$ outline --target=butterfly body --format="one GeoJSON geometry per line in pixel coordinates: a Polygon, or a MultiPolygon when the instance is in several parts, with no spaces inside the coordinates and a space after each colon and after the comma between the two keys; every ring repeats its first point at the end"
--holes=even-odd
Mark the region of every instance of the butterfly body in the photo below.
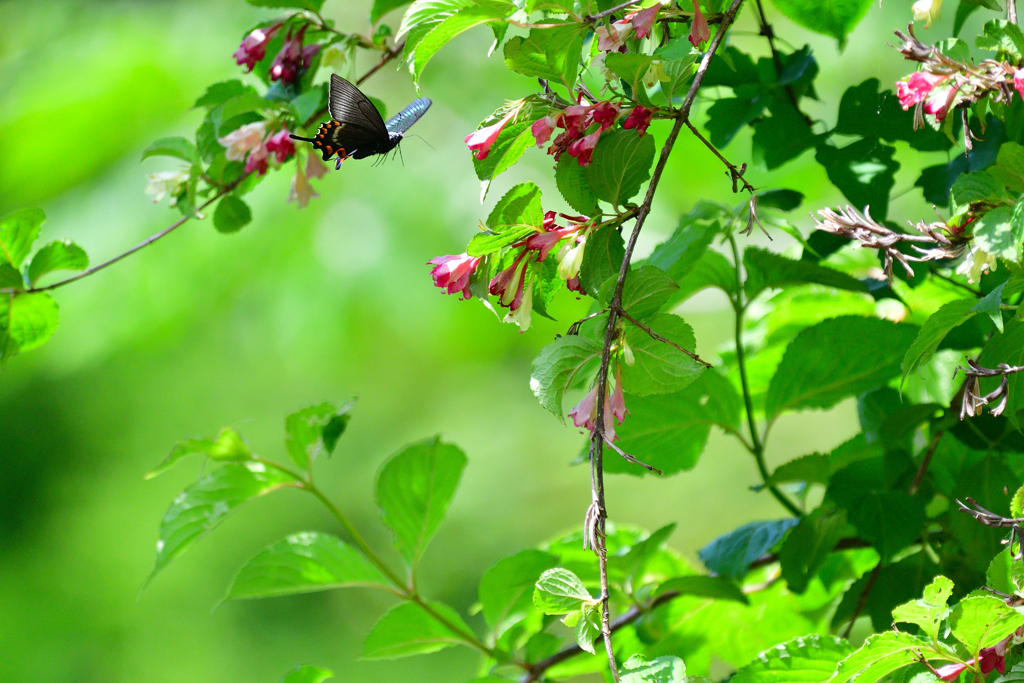
{"type": "Polygon", "coordinates": [[[333,120],[320,124],[317,134],[311,139],[291,134],[292,138],[310,142],[316,150],[321,152],[324,162],[336,155],[338,168],[346,158],[362,159],[370,156],[387,154],[398,146],[407,130],[425,113],[432,103],[431,99],[423,98],[417,99],[385,123],[379,112],[369,99],[351,83],[332,73],[328,108],[333,120]]]}

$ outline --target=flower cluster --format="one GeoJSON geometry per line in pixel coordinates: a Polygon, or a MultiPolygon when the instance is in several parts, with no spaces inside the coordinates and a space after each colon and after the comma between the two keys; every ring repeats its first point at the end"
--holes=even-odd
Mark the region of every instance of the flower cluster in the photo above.
{"type": "MultiPolygon", "coordinates": [[[[272,62],[269,74],[271,81],[280,81],[285,84],[294,83],[310,65],[313,57],[320,52],[320,44],[303,45],[303,40],[308,24],[304,24],[293,37],[290,28],[283,46],[272,62]]],[[[266,45],[281,29],[283,22],[278,22],[268,27],[255,29],[246,36],[233,56],[239,66],[246,65],[246,72],[251,72],[255,65],[266,57],[266,45]]]]}
{"type": "MultiPolygon", "coordinates": [[[[625,416],[629,414],[625,404],[621,375],[621,366],[616,369],[615,387],[614,391],[610,391],[610,383],[606,383],[605,392],[602,433],[606,441],[614,441],[618,438],[614,428],[616,419],[620,425],[624,420],[625,416]]],[[[591,390],[568,414],[576,427],[584,427],[592,433],[596,429],[597,410],[597,394],[598,388],[596,384],[591,390]]]]}
{"type": "Polygon", "coordinates": [[[479,257],[472,257],[465,253],[458,255],[439,256],[427,262],[428,265],[434,265],[431,274],[436,286],[446,289],[448,294],[461,293],[464,300],[472,297],[470,286],[471,278],[481,260],[479,257]]]}
{"type": "Polygon", "coordinates": [[[1024,638],[1024,627],[1021,627],[994,646],[980,649],[978,659],[972,659],[964,663],[952,663],[933,670],[940,680],[949,682],[956,681],[962,672],[972,665],[977,664],[983,676],[996,669],[1001,674],[1005,674],[1006,670],[1005,655],[1009,646],[1019,644],[1024,638]]]}
{"type": "MultiPolygon", "coordinates": [[[[620,104],[613,102],[601,101],[594,104],[581,104],[572,105],[557,113],[537,120],[531,127],[531,131],[537,142],[537,147],[542,147],[550,138],[557,128],[561,128],[565,131],[557,135],[549,147],[547,153],[553,155],[557,161],[566,152],[577,159],[579,165],[584,166],[591,164],[593,152],[602,134],[613,126],[620,114],[620,104]]],[[[637,105],[627,119],[630,128],[635,127],[641,135],[645,132],[654,112],[637,105]]]]}
{"type": "Polygon", "coordinates": [[[656,4],[638,12],[627,14],[624,19],[613,22],[608,26],[601,26],[596,28],[595,33],[598,39],[598,50],[605,52],[626,52],[625,41],[635,29],[637,39],[642,39],[649,34],[655,22],[656,16],[662,6],[656,4]]]}
{"type": "MultiPolygon", "coordinates": [[[[225,155],[229,161],[244,161],[246,172],[264,175],[272,163],[276,168],[296,155],[296,148],[290,137],[290,132],[285,126],[275,133],[267,134],[267,120],[246,124],[218,139],[219,143],[226,148],[225,155]]],[[[312,154],[309,154],[305,169],[297,164],[296,175],[292,181],[289,201],[297,201],[300,208],[304,208],[312,197],[319,196],[308,183],[308,177],[321,178],[328,168],[312,154]]]]}

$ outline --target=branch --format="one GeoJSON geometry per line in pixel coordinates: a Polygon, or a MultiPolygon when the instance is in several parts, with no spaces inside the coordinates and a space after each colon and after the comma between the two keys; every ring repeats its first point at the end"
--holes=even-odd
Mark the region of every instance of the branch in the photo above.
{"type": "Polygon", "coordinates": [[[882,568],[882,563],[880,560],[873,570],[859,598],[858,603],[842,636],[844,639],[848,639],[855,622],[865,607],[873,587],[876,582],[882,568]]]}
{"type": "Polygon", "coordinates": [[[639,0],[630,0],[603,11],[597,13],[592,15],[588,15],[584,17],[584,20],[593,23],[601,19],[630,6],[638,4],[639,0]]]}
{"type": "Polygon", "coordinates": [[[711,364],[703,360],[695,353],[684,348],[672,341],[660,335],[647,326],[637,320],[623,310],[619,314],[627,320],[656,340],[667,344],[673,347],[687,355],[697,362],[709,369],[713,367],[711,364]]]}
{"type": "Polygon", "coordinates": [[[728,168],[730,177],[733,182],[733,193],[738,192],[737,183],[742,182],[742,189],[747,191],[752,194],[757,190],[743,177],[746,170],[746,163],[742,167],[738,167],[727,160],[713,144],[703,136],[691,122],[687,120],[686,125],[697,138],[728,168]]]}

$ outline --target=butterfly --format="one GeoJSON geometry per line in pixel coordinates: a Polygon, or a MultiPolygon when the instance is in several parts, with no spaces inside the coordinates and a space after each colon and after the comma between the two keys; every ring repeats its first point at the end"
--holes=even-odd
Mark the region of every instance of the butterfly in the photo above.
{"type": "Polygon", "coordinates": [[[310,142],[316,150],[321,152],[324,162],[337,154],[336,170],[346,158],[362,159],[369,156],[386,154],[397,147],[407,130],[422,117],[433,102],[427,98],[417,99],[385,123],[377,109],[357,87],[342,77],[332,73],[330,83],[329,103],[328,107],[332,120],[320,124],[317,134],[312,138],[289,135],[294,139],[310,142]]]}

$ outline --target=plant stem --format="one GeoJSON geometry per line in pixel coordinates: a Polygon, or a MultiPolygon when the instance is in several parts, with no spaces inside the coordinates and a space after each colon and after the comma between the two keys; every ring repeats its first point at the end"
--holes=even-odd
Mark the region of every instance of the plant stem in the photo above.
{"type": "Polygon", "coordinates": [[[797,518],[803,516],[803,512],[774,485],[768,483],[770,477],[764,457],[764,444],[758,433],[746,369],[742,334],[745,305],[743,301],[740,252],[734,236],[730,233],[727,237],[732,249],[736,276],[736,288],[735,297],[731,297],[734,310],[735,326],[734,330],[735,338],[737,363],[739,370],[744,401],[751,441],[751,449],[764,485],[778,502],[797,518]]]}
{"type": "Polygon", "coordinates": [[[848,639],[855,622],[862,612],[865,606],[882,568],[882,563],[880,560],[873,570],[859,598],[858,603],[842,636],[844,639],[848,639]]]}

